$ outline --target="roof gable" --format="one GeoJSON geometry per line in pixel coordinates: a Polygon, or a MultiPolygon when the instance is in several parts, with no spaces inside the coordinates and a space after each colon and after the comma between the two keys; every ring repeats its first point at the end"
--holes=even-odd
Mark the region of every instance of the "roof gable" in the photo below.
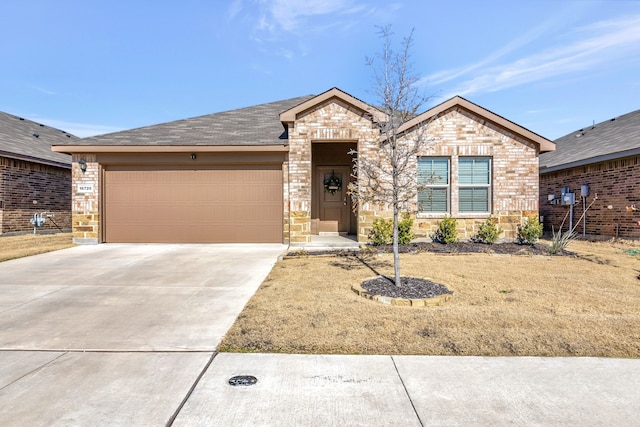
{"type": "Polygon", "coordinates": [[[383,112],[335,87],[327,91],[303,102],[285,111],[280,114],[280,120],[283,122],[291,122],[295,121],[298,115],[308,110],[333,98],[336,98],[361,110],[361,111],[369,113],[374,121],[379,122],[383,122],[386,116],[383,112]]]}
{"type": "Polygon", "coordinates": [[[8,113],[0,112],[0,156],[69,168],[71,163],[71,158],[65,154],[52,152],[51,147],[56,144],[79,141],[77,137],[61,130],[31,121],[8,113]]]}
{"type": "Polygon", "coordinates": [[[618,117],[572,132],[556,140],[557,150],[552,153],[546,153],[540,156],[541,172],[547,172],[624,157],[640,153],[640,109],[618,117]]]}
{"type": "Polygon", "coordinates": [[[552,151],[556,148],[553,142],[496,114],[473,103],[459,96],[456,96],[436,106],[408,121],[398,128],[399,133],[405,132],[418,125],[425,122],[442,113],[454,108],[462,108],[481,118],[522,137],[536,144],[539,148],[540,152],[552,151]]]}

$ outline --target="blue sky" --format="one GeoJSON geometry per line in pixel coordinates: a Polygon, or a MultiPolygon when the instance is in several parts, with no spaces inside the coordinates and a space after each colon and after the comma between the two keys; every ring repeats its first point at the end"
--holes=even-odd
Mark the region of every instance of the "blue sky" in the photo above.
{"type": "Polygon", "coordinates": [[[25,0],[4,2],[0,16],[0,110],[65,130],[82,137],[176,120],[310,94],[319,94],[335,86],[365,101],[375,103],[371,93],[372,73],[364,58],[375,55],[382,46],[375,26],[391,25],[397,42],[414,28],[413,70],[421,77],[420,89],[435,105],[457,94],[552,140],[585,126],[640,109],[640,0],[520,0],[397,1],[389,0],[243,0],[221,1],[116,0],[104,1],[78,0],[25,0]]]}

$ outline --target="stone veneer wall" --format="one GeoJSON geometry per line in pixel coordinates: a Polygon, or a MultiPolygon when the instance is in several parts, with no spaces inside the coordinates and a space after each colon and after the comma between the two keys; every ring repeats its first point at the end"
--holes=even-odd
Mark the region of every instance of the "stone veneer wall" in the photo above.
{"type": "MultiPolygon", "coordinates": [[[[540,209],[544,219],[545,230],[551,231],[553,227],[557,232],[570,207],[551,203],[547,196],[552,194],[560,199],[562,187],[568,187],[575,193],[576,203],[574,207],[574,225],[577,225],[576,232],[580,234],[584,231],[582,222],[578,224],[578,220],[582,214],[583,207],[580,195],[581,186],[587,184],[591,187],[586,202],[587,207],[592,201],[596,193],[598,198],[586,214],[586,234],[626,238],[640,238],[640,156],[632,156],[624,158],[540,174],[540,209]],[[632,205],[636,206],[637,210],[631,209],[632,205]]],[[[569,222],[567,218],[563,230],[567,229],[569,222]]]]}
{"type": "Polygon", "coordinates": [[[288,168],[288,180],[285,185],[285,201],[288,197],[288,211],[284,215],[289,218],[285,228],[289,228],[289,243],[309,243],[311,234],[312,172],[312,141],[332,142],[357,142],[359,155],[363,155],[368,152],[368,147],[374,146],[380,131],[363,112],[335,98],[329,100],[302,114],[296,119],[295,123],[289,123],[289,145],[290,149],[288,160],[285,164],[288,168]]]}
{"type": "MultiPolygon", "coordinates": [[[[504,233],[500,236],[505,239],[513,239],[517,234],[517,226],[531,216],[538,217],[538,153],[535,145],[473,115],[464,109],[456,108],[443,113],[429,124],[428,129],[429,140],[424,151],[419,155],[430,156],[442,156],[451,158],[450,207],[452,211],[448,214],[457,220],[458,237],[462,239],[470,238],[477,233],[479,226],[485,222],[489,215],[485,214],[463,214],[458,212],[457,175],[457,158],[464,156],[484,156],[492,158],[492,217],[496,218],[504,233]]],[[[414,232],[417,238],[428,238],[437,229],[439,222],[447,215],[418,213],[413,215],[414,221],[414,232]]],[[[359,211],[359,241],[365,241],[376,216],[391,217],[392,211],[369,207],[359,211]]]]}
{"type": "Polygon", "coordinates": [[[52,218],[47,218],[43,230],[58,230],[55,224],[64,230],[71,229],[71,171],[66,168],[19,160],[4,157],[0,157],[0,234],[16,232],[33,231],[30,221],[34,214],[45,212],[52,214],[52,218]]]}
{"type": "Polygon", "coordinates": [[[73,242],[80,244],[95,244],[99,243],[100,233],[99,210],[99,164],[97,163],[95,154],[74,154],[72,161],[73,187],[73,196],[72,200],[73,214],[72,218],[73,226],[73,242]],[[83,174],[78,163],[82,158],[87,164],[87,169],[83,174]],[[79,191],[81,185],[93,186],[91,191],[84,190],[79,191]]]}

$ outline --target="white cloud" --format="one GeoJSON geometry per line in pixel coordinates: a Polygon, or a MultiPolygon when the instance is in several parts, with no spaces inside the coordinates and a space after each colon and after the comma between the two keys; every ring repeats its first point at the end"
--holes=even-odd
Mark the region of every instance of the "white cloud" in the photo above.
{"type": "Polygon", "coordinates": [[[505,64],[490,65],[506,53],[510,52],[524,44],[523,42],[536,35],[527,36],[490,55],[479,62],[457,70],[442,71],[427,78],[430,85],[440,84],[458,77],[469,76],[467,80],[458,84],[452,94],[465,95],[482,92],[491,92],[577,73],[587,73],[598,70],[602,67],[612,67],[615,63],[640,57],[640,15],[622,17],[616,20],[603,21],[575,29],[565,36],[574,40],[563,45],[557,45],[505,64]],[[447,75],[454,75],[450,79],[447,75]]]}
{"type": "Polygon", "coordinates": [[[241,0],[235,0],[232,5],[228,8],[227,15],[231,19],[244,19],[248,18],[254,23],[251,35],[252,40],[261,45],[274,43],[278,44],[285,41],[290,45],[292,36],[297,40],[297,47],[303,50],[300,52],[286,48],[274,49],[278,55],[290,60],[296,55],[304,54],[304,43],[299,42],[310,34],[325,33],[335,28],[345,31],[352,27],[357,18],[369,13],[374,9],[370,6],[355,0],[253,0],[247,7],[243,6],[241,0]]]}
{"type": "Polygon", "coordinates": [[[355,4],[352,0],[273,0],[260,2],[264,5],[264,21],[269,23],[267,26],[271,31],[279,29],[289,32],[294,32],[302,28],[306,18],[313,17],[331,15],[348,15],[362,12],[367,6],[355,4]]]}
{"type": "Polygon", "coordinates": [[[52,96],[57,94],[56,92],[37,86],[33,85],[29,85],[29,88],[36,91],[46,95],[52,96]]]}

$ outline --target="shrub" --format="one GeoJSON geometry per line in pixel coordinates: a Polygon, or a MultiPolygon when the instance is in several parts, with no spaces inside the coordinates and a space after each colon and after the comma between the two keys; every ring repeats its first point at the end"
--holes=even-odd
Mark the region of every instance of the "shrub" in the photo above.
{"type": "Polygon", "coordinates": [[[382,218],[374,218],[373,226],[369,235],[369,238],[372,245],[376,246],[385,245],[390,243],[392,239],[392,225],[393,227],[392,221],[388,221],[382,218]]]}
{"type": "Polygon", "coordinates": [[[446,217],[441,221],[439,222],[438,229],[432,234],[431,239],[435,242],[449,244],[458,242],[457,231],[457,222],[454,218],[450,217],[446,217]]]}
{"type": "Polygon", "coordinates": [[[411,243],[414,238],[414,234],[412,230],[413,226],[413,220],[408,213],[402,214],[402,219],[398,223],[398,242],[403,245],[411,243]]]}
{"type": "Polygon", "coordinates": [[[524,225],[518,225],[517,241],[519,244],[534,245],[543,234],[543,226],[536,217],[529,217],[524,225]]]}
{"type": "Polygon", "coordinates": [[[479,228],[477,234],[471,238],[472,242],[487,244],[492,244],[498,241],[499,237],[503,230],[502,228],[498,226],[496,218],[489,217],[479,228]]]}
{"type": "MultiPolygon", "coordinates": [[[[393,220],[391,219],[386,220],[382,218],[375,218],[374,220],[372,229],[369,235],[369,238],[372,245],[377,246],[391,244],[393,241],[393,220]]],[[[408,244],[413,240],[414,236],[413,231],[412,233],[413,222],[408,213],[404,213],[398,223],[398,243],[403,245],[408,244]]]]}
{"type": "Polygon", "coordinates": [[[571,230],[567,230],[567,231],[563,233],[560,230],[557,234],[553,230],[553,235],[551,243],[548,249],[549,253],[553,255],[563,252],[571,241],[575,240],[577,238],[577,234],[571,230]]]}

